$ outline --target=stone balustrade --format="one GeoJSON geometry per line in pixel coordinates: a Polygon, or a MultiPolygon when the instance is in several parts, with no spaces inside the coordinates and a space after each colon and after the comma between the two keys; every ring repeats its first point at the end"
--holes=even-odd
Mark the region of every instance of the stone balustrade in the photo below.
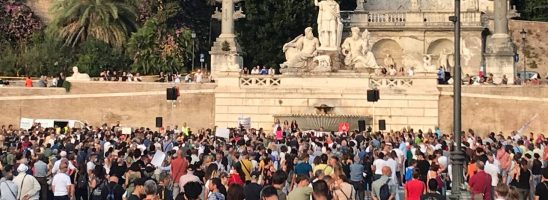
{"type": "MultiPolygon", "coordinates": [[[[453,12],[441,11],[404,12],[399,11],[378,11],[374,12],[356,11],[341,11],[342,22],[351,27],[355,26],[359,27],[378,28],[387,28],[392,27],[399,28],[403,27],[416,28],[428,28],[432,27],[441,28],[449,28],[453,26],[453,22],[449,21],[449,17],[453,15],[453,12]]],[[[471,11],[470,12],[461,12],[461,22],[463,27],[481,27],[482,23],[481,12],[471,11]]]]}
{"type": "Polygon", "coordinates": [[[381,76],[373,76],[375,77],[370,77],[369,82],[369,87],[372,88],[409,88],[413,87],[413,83],[414,79],[413,77],[405,77],[397,76],[393,77],[385,76],[379,77],[381,76]]]}
{"type": "Polygon", "coordinates": [[[240,88],[254,88],[271,87],[275,87],[280,85],[281,83],[281,79],[279,76],[259,75],[248,75],[240,77],[239,82],[240,88]]]}

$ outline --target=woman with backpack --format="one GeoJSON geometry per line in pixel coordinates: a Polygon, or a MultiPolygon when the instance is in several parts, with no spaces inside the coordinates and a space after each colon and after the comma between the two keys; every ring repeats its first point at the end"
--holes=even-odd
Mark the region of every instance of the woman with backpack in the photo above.
{"type": "Polygon", "coordinates": [[[106,173],[104,167],[101,165],[96,165],[95,168],[89,178],[90,196],[89,200],[103,200],[101,196],[102,192],[101,190],[103,185],[107,183],[106,177],[106,173]]]}
{"type": "Polygon", "coordinates": [[[81,164],[79,165],[78,166],[78,171],[75,178],[76,182],[75,192],[76,200],[88,200],[88,188],[89,182],[88,175],[85,168],[86,164],[81,164]]]}

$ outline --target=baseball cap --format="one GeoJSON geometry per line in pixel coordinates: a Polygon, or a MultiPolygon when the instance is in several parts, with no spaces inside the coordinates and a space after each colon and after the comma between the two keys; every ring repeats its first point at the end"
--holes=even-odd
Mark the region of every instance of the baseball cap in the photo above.
{"type": "Polygon", "coordinates": [[[67,152],[65,151],[61,151],[59,155],[62,157],[63,157],[67,156],[67,152]]]}

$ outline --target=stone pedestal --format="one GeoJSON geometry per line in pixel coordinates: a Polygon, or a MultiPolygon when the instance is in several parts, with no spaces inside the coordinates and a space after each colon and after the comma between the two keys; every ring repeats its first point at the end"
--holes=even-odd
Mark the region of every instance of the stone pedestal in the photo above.
{"type": "MultiPolygon", "coordinates": [[[[318,55],[325,55],[330,57],[331,63],[331,71],[336,71],[342,69],[344,69],[344,64],[343,66],[340,50],[318,50],[318,55]]],[[[314,71],[314,69],[313,69],[310,71],[314,71]]]]}
{"type": "Polygon", "coordinates": [[[211,70],[213,73],[214,77],[223,72],[240,72],[243,65],[243,59],[241,55],[241,49],[239,45],[236,40],[235,36],[225,35],[221,35],[214,43],[212,47],[210,52],[211,58],[211,70]]]}
{"type": "Polygon", "coordinates": [[[515,65],[514,58],[515,52],[513,44],[508,34],[495,34],[488,38],[487,42],[488,46],[485,56],[486,61],[487,73],[492,73],[494,76],[494,83],[500,83],[504,74],[508,78],[508,83],[512,83],[514,79],[515,75],[515,65]]]}

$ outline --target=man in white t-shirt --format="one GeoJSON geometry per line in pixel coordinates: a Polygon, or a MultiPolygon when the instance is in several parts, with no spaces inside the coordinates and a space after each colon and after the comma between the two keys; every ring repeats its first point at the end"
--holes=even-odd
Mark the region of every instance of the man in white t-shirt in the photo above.
{"type": "Polygon", "coordinates": [[[487,153],[488,160],[487,161],[485,164],[484,169],[485,172],[490,175],[492,179],[491,186],[492,186],[491,189],[492,194],[494,194],[494,189],[497,185],[499,181],[499,175],[501,172],[500,168],[494,163],[495,160],[493,154],[491,153],[487,153]]]}
{"type": "Polygon", "coordinates": [[[396,177],[397,166],[398,166],[396,159],[397,159],[397,156],[395,152],[393,154],[391,151],[390,155],[385,156],[388,158],[385,162],[385,165],[389,167],[390,167],[392,173],[391,176],[391,184],[396,185],[394,184],[398,184],[396,177]]]}
{"type": "Polygon", "coordinates": [[[380,152],[379,151],[378,158],[375,160],[374,161],[372,167],[373,168],[372,170],[374,171],[373,180],[374,181],[381,177],[382,175],[382,169],[385,165],[386,167],[386,162],[384,158],[384,153],[380,152]]]}
{"type": "Polygon", "coordinates": [[[54,195],[54,200],[66,200],[73,199],[74,197],[74,186],[71,182],[71,181],[70,177],[66,174],[68,166],[66,162],[62,162],[59,167],[59,173],[58,173],[53,177],[52,182],[52,191],[54,195]]]}
{"type": "MultiPolygon", "coordinates": [[[[57,174],[60,168],[60,164],[65,160],[66,161],[68,161],[67,156],[67,152],[65,151],[61,151],[59,154],[59,155],[61,158],[55,162],[53,167],[52,170],[52,174],[57,174]]],[[[68,167],[70,170],[74,170],[77,168],[70,162],[68,162],[68,167]]]]}

